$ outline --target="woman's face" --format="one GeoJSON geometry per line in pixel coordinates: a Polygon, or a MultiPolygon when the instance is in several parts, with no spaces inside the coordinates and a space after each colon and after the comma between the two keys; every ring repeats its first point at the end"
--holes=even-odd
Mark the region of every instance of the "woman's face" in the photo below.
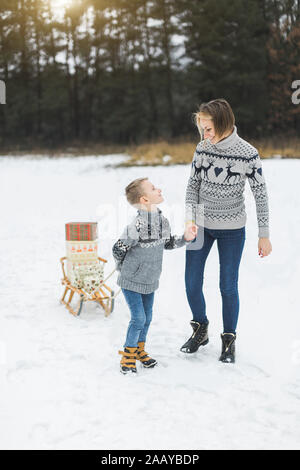
{"type": "Polygon", "coordinates": [[[220,139],[216,136],[214,127],[213,120],[208,118],[201,118],[200,121],[200,127],[202,128],[204,136],[204,139],[209,139],[212,144],[213,144],[217,143],[220,139]]]}

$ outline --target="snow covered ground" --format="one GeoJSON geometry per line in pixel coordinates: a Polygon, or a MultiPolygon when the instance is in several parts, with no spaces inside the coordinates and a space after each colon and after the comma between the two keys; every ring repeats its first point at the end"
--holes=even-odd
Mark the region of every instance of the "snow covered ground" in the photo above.
{"type": "MultiPolygon", "coordinates": [[[[59,258],[65,254],[64,223],[70,221],[99,220],[99,254],[108,259],[107,274],[114,268],[110,247],[120,233],[127,208],[122,194],[126,185],[134,178],[146,175],[163,190],[165,201],[161,208],[170,218],[175,232],[179,234],[183,227],[182,211],[189,166],[114,168],[105,166],[123,159],[121,155],[106,157],[83,157],[55,159],[0,157],[1,239],[0,391],[0,447],[4,449],[300,449],[300,398],[299,235],[300,210],[297,191],[300,160],[264,160],[263,164],[270,198],[272,255],[262,259],[257,254],[257,226],[254,201],[248,183],[246,187],[247,238],[240,268],[240,316],[237,341],[237,364],[229,365],[218,362],[222,327],[217,248],[215,243],[208,259],[205,274],[205,289],[208,315],[210,320],[210,343],[192,356],[185,355],[178,350],[190,334],[190,314],[184,290],[184,248],[165,253],[162,277],[155,299],[153,319],[146,348],[160,363],[154,370],[139,370],[137,377],[120,375],[118,350],[122,348],[129,317],[128,307],[120,293],[113,314],[106,318],[95,303],[86,304],[80,317],[74,318],[59,302],[62,292],[59,258]]],[[[116,275],[108,283],[115,286],[116,275]]]]}

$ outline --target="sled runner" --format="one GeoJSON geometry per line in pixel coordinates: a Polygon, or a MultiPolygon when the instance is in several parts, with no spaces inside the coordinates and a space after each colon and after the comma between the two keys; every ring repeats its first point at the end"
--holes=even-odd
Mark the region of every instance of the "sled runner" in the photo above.
{"type": "Polygon", "coordinates": [[[104,311],[106,316],[113,312],[114,306],[114,301],[120,290],[115,294],[113,290],[105,283],[112,276],[115,271],[115,269],[104,279],[103,272],[104,274],[104,266],[107,260],[99,257],[96,259],[98,260],[95,264],[96,268],[100,268],[97,283],[95,288],[92,281],[90,285],[86,284],[82,287],[78,287],[81,283],[75,282],[70,280],[66,274],[64,262],[67,260],[67,256],[60,259],[62,265],[63,277],[61,281],[63,286],[65,287],[61,302],[74,316],[80,315],[84,302],[89,301],[94,301],[101,305],[104,311]],[[74,295],[75,293],[75,298],[79,296],[77,306],[73,308],[70,301],[74,300],[74,295]]]}

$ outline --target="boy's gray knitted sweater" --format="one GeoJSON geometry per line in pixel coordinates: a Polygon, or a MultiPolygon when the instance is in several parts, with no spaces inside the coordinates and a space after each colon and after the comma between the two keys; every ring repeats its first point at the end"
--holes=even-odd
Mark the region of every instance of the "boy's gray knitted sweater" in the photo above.
{"type": "Polygon", "coordinates": [[[252,192],[255,198],[259,237],[269,237],[269,221],[268,198],[265,180],[263,175],[261,161],[256,148],[238,136],[236,125],[231,135],[216,144],[211,144],[208,138],[197,145],[192,164],[191,173],[186,192],[186,219],[196,221],[198,225],[213,229],[233,229],[245,227],[246,217],[243,193],[246,179],[248,179],[252,192]]]}
{"type": "Polygon", "coordinates": [[[113,246],[112,250],[116,263],[116,267],[120,272],[116,283],[123,288],[144,294],[148,294],[156,290],[159,285],[159,280],[162,268],[163,253],[164,249],[172,249],[181,247],[186,245],[191,242],[185,241],[184,236],[179,237],[171,235],[170,225],[167,219],[162,215],[162,211],[158,209],[154,212],[149,212],[141,209],[131,224],[126,227],[122,235],[113,246]]]}

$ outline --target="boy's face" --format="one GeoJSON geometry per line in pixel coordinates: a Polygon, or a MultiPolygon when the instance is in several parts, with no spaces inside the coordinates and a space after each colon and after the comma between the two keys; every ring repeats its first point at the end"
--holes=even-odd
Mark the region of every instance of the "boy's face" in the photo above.
{"type": "Polygon", "coordinates": [[[140,199],[140,202],[144,204],[159,204],[164,201],[164,199],[161,193],[162,193],[161,189],[158,188],[153,185],[149,180],[144,180],[146,181],[142,182],[142,187],[143,195],[140,199]]]}

